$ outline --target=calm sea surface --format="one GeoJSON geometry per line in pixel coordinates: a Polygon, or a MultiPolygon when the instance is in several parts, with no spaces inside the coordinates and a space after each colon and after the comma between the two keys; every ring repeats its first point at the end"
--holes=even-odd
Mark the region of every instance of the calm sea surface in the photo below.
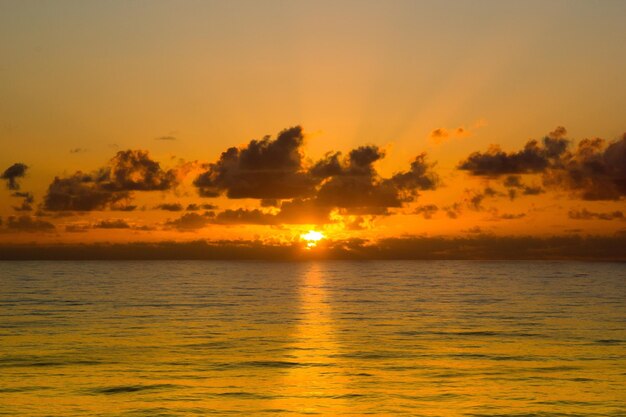
{"type": "Polygon", "coordinates": [[[532,416],[626,416],[626,264],[559,262],[337,262],[297,263],[229,262],[0,262],[0,414],[11,416],[98,416],[289,415],[532,416]]]}

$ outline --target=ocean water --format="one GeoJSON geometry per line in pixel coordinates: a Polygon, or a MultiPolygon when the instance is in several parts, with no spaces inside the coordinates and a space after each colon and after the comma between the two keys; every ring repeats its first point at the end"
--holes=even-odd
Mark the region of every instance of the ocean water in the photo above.
{"type": "Polygon", "coordinates": [[[307,415],[510,416],[626,416],[626,264],[562,262],[443,262],[401,261],[281,263],[261,262],[163,262],[0,262],[0,414],[11,416],[192,416],[197,415],[292,416],[307,415]]]}

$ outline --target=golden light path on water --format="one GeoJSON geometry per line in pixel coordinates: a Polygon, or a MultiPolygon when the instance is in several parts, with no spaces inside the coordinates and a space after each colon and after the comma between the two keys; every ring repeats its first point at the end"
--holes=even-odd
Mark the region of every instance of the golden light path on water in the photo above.
{"type": "MultiPolygon", "coordinates": [[[[337,330],[334,324],[332,302],[329,298],[323,271],[319,264],[312,264],[302,277],[302,281],[299,286],[299,316],[294,330],[292,351],[290,355],[294,361],[303,365],[289,370],[278,386],[279,399],[273,402],[277,406],[272,408],[287,410],[298,410],[304,414],[318,414],[327,415],[331,413],[349,412],[351,408],[350,403],[342,400],[350,397],[350,378],[343,373],[328,371],[337,365],[341,351],[336,335],[337,330]]],[[[321,239],[322,235],[318,233],[312,237],[321,239]]]]}
{"type": "Polygon", "coordinates": [[[0,415],[31,417],[63,416],[134,417],[213,415],[219,416],[398,415],[467,417],[576,416],[615,417],[626,415],[626,327],[626,268],[618,263],[546,262],[318,262],[5,262],[0,265],[0,415]]]}

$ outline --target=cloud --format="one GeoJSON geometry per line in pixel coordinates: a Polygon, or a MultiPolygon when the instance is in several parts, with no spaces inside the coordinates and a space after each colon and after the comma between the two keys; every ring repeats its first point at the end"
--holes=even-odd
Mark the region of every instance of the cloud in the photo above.
{"type": "Polygon", "coordinates": [[[456,202],[448,206],[443,207],[443,209],[446,213],[447,216],[452,219],[457,219],[459,215],[460,215],[462,211],[461,207],[461,203],[456,202]]]}
{"type": "Polygon", "coordinates": [[[450,135],[449,131],[445,128],[438,128],[431,131],[431,132],[429,136],[433,141],[439,142],[449,137],[450,135]]]}
{"type": "Polygon", "coordinates": [[[433,204],[429,204],[427,205],[417,206],[413,213],[416,214],[421,215],[426,219],[432,219],[432,218],[439,210],[438,206],[437,206],[433,204]]]}
{"type": "Polygon", "coordinates": [[[183,206],[179,203],[164,203],[159,205],[158,205],[154,208],[157,209],[167,211],[173,211],[171,212],[181,211],[183,210],[183,206]]]}
{"type": "Polygon", "coordinates": [[[439,183],[439,179],[432,169],[434,165],[427,162],[426,154],[419,154],[412,162],[408,171],[399,172],[387,179],[380,177],[373,164],[386,155],[381,149],[375,146],[362,146],[353,150],[342,161],[339,153],[328,154],[311,168],[311,175],[325,179],[314,197],[317,204],[323,206],[347,209],[356,214],[382,214],[388,208],[400,207],[405,203],[413,201],[418,195],[418,191],[435,189],[439,183]]]}
{"type": "Polygon", "coordinates": [[[533,140],[528,142],[522,151],[510,153],[506,153],[500,149],[498,145],[492,145],[487,152],[483,153],[479,152],[474,152],[465,160],[458,165],[458,169],[468,171],[473,175],[491,176],[495,177],[506,174],[536,173],[544,171],[549,165],[545,149],[538,142],[533,140]]]}
{"type": "Polygon", "coordinates": [[[526,213],[504,213],[498,216],[499,219],[508,220],[512,220],[524,218],[526,215],[526,213]]]}
{"type": "Polygon", "coordinates": [[[78,147],[77,148],[73,148],[68,151],[72,154],[82,153],[87,152],[87,149],[78,147]]]}
{"type": "Polygon", "coordinates": [[[87,232],[90,228],[90,226],[86,224],[69,224],[65,226],[65,231],[69,233],[83,233],[87,232]]]}
{"type": "Polygon", "coordinates": [[[228,209],[217,214],[213,222],[217,224],[222,224],[226,225],[233,224],[245,224],[268,225],[274,225],[278,223],[277,216],[269,213],[266,213],[258,209],[252,209],[252,210],[240,208],[235,210],[228,209]]]}
{"type": "Polygon", "coordinates": [[[189,211],[198,211],[202,209],[207,210],[214,210],[218,208],[219,207],[213,204],[200,204],[192,203],[188,205],[187,204],[186,210],[189,211]]]}
{"type": "Polygon", "coordinates": [[[128,229],[132,227],[123,219],[116,219],[114,220],[103,220],[96,223],[93,226],[94,229],[128,229]]]}
{"type": "Polygon", "coordinates": [[[545,191],[541,186],[535,185],[528,185],[523,183],[520,176],[516,175],[508,175],[503,182],[503,185],[508,188],[508,194],[511,200],[515,199],[520,193],[523,195],[538,195],[544,193],[545,191]]]}
{"type": "Polygon", "coordinates": [[[305,171],[302,165],[303,158],[301,149],[304,139],[301,127],[297,126],[280,132],[274,141],[268,135],[260,140],[252,140],[243,148],[232,147],[222,153],[218,161],[207,165],[206,170],[195,179],[194,184],[198,189],[200,195],[206,197],[216,197],[224,193],[230,198],[285,199],[300,197],[313,194],[315,183],[305,171]]]}
{"type": "Polygon", "coordinates": [[[120,201],[127,201],[131,199],[131,191],[163,191],[171,189],[177,186],[179,181],[176,170],[163,170],[158,162],[151,159],[147,151],[137,150],[120,151],[109,161],[108,165],[90,174],[79,171],[70,176],[63,178],[56,177],[50,185],[44,199],[43,207],[50,211],[81,211],[102,210],[108,207],[125,207],[130,210],[130,205],[119,206],[120,201]]]}
{"type": "Polygon", "coordinates": [[[102,175],[99,179],[102,188],[114,191],[161,191],[170,189],[175,187],[178,183],[176,171],[172,169],[166,171],[161,168],[159,163],[151,159],[147,151],[137,150],[127,150],[118,152],[115,157],[111,159],[108,168],[102,171],[102,175]]]}
{"type": "Polygon", "coordinates": [[[544,184],[569,191],[584,200],[617,200],[626,197],[626,133],[621,139],[610,142],[600,138],[582,140],[573,152],[568,152],[562,157],[558,166],[546,173],[544,177],[544,184]]]}
{"type": "Polygon", "coordinates": [[[468,129],[461,126],[451,130],[444,128],[437,128],[430,132],[429,136],[430,140],[437,144],[439,144],[449,139],[454,138],[459,138],[471,136],[471,131],[468,129]]]}
{"type": "Polygon", "coordinates": [[[514,237],[479,234],[453,238],[439,237],[414,237],[392,238],[370,241],[359,239],[328,241],[322,251],[304,251],[299,243],[281,245],[258,241],[205,241],[179,242],[144,242],[117,244],[57,244],[53,245],[29,244],[5,244],[0,246],[0,260],[33,260],[56,259],[89,260],[124,260],[174,259],[187,260],[211,259],[272,260],[350,259],[394,259],[436,260],[453,259],[484,260],[607,260],[626,261],[626,233],[608,237],[594,236],[584,237],[570,234],[543,238],[526,236],[514,237]]]}
{"type": "Polygon", "coordinates": [[[22,178],[25,176],[28,166],[22,163],[15,163],[6,169],[0,177],[0,179],[6,180],[6,185],[8,189],[13,190],[20,190],[20,185],[18,179],[22,178]]]}
{"type": "Polygon", "coordinates": [[[127,192],[113,191],[102,188],[98,178],[92,174],[85,174],[79,171],[71,176],[64,178],[55,177],[53,181],[49,186],[45,196],[43,206],[45,210],[54,211],[82,211],[103,210],[109,205],[124,200],[128,200],[131,195],[127,192]]]}
{"type": "Polygon", "coordinates": [[[165,136],[156,137],[155,140],[164,141],[177,141],[178,139],[177,137],[170,135],[163,135],[165,136]]]}
{"type": "Polygon", "coordinates": [[[625,218],[623,211],[603,212],[592,212],[586,209],[580,210],[570,210],[568,213],[568,218],[576,220],[595,220],[593,219],[601,220],[605,220],[609,221],[612,220],[624,220],[625,218]]]}
{"type": "MultiPolygon", "coordinates": [[[[523,190],[523,194],[534,195],[544,192],[543,188],[536,186],[524,186],[519,179],[518,174],[542,174],[543,186],[571,192],[573,196],[586,200],[618,200],[626,196],[626,134],[616,141],[607,141],[601,138],[587,139],[580,141],[577,147],[572,149],[571,142],[564,137],[568,131],[562,127],[558,127],[539,142],[534,140],[529,141],[522,151],[507,153],[494,146],[484,153],[474,152],[465,160],[459,163],[458,168],[476,176],[499,177],[503,175],[510,175],[504,180],[504,185],[523,190]]],[[[517,195],[517,191],[510,191],[512,199],[517,195]]]]}
{"type": "Polygon", "coordinates": [[[486,125],[486,122],[483,120],[479,120],[470,127],[468,128],[461,126],[453,129],[449,129],[442,127],[432,130],[429,135],[429,139],[434,143],[439,144],[449,139],[454,138],[459,138],[468,137],[472,135],[473,131],[482,127],[486,125]]]}
{"type": "Polygon", "coordinates": [[[318,201],[314,199],[296,199],[283,202],[280,206],[280,211],[277,216],[280,223],[293,224],[324,224],[329,223],[330,219],[331,207],[318,204],[318,201]]]}
{"type": "Polygon", "coordinates": [[[206,170],[195,179],[194,184],[202,196],[215,197],[225,193],[228,198],[252,198],[261,200],[261,207],[280,207],[280,213],[275,216],[282,221],[296,223],[327,221],[330,210],[339,209],[349,214],[388,214],[387,208],[400,207],[405,203],[412,201],[419,195],[419,191],[436,189],[439,179],[433,170],[434,164],[429,163],[425,154],[420,154],[412,161],[409,170],[396,173],[390,178],[380,177],[374,164],[385,156],[385,152],[377,146],[360,146],[350,151],[344,158],[340,152],[329,152],[319,160],[305,167],[302,154],[303,137],[301,128],[297,126],[280,132],[274,141],[269,136],[261,140],[254,140],[240,148],[233,147],[222,153],[218,162],[206,165],[206,170]],[[298,212],[305,219],[298,219],[298,212]]]}
{"type": "Polygon", "coordinates": [[[113,211],[117,211],[128,212],[133,211],[137,209],[137,205],[121,204],[111,204],[110,209],[113,211]]]}
{"type": "Polygon", "coordinates": [[[213,212],[208,211],[201,215],[194,212],[186,213],[177,219],[165,222],[166,226],[169,226],[179,230],[180,231],[193,231],[204,228],[210,223],[212,218],[215,216],[213,212]]]}
{"type": "Polygon", "coordinates": [[[51,232],[55,230],[55,227],[52,223],[29,216],[25,215],[15,217],[17,216],[10,216],[7,218],[6,227],[8,230],[18,232],[51,232]]]}
{"type": "Polygon", "coordinates": [[[23,212],[32,211],[33,209],[32,205],[34,201],[34,197],[32,193],[28,192],[21,192],[17,191],[11,194],[12,197],[22,198],[22,204],[18,206],[13,206],[13,210],[23,212]]]}

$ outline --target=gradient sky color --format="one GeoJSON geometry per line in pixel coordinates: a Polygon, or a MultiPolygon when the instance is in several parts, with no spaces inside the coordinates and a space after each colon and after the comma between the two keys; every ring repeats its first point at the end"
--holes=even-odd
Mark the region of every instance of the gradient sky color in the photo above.
{"type": "MultiPolygon", "coordinates": [[[[626,3],[622,1],[427,2],[401,1],[290,2],[286,1],[175,2],[1,1],[0,11],[0,173],[17,162],[29,166],[17,190],[0,189],[1,242],[114,242],[206,239],[254,239],[289,243],[310,229],[321,230],[331,239],[372,239],[403,236],[532,235],[612,235],[626,231],[624,193],[590,199],[568,180],[551,187],[549,183],[559,168],[481,176],[458,167],[474,152],[486,152],[494,144],[509,153],[520,151],[529,140],[552,136],[570,140],[571,157],[584,139],[604,138],[601,153],[613,142],[623,154],[626,128],[626,3]],[[373,165],[382,179],[407,170],[416,155],[426,152],[440,181],[435,189],[420,189],[417,199],[382,213],[351,214],[334,207],[328,222],[253,224],[215,221],[224,210],[257,210],[274,215],[280,207],[261,207],[260,199],[201,198],[192,181],[220,158],[221,152],[297,125],[304,131],[303,169],[308,169],[328,151],[342,151],[344,156],[361,145],[375,146],[386,154],[373,165]],[[67,178],[77,171],[89,173],[105,166],[118,151],[143,150],[165,170],[174,169],[181,183],[165,190],[132,191],[134,211],[92,210],[48,210],[42,205],[54,177],[67,178]],[[207,222],[183,230],[176,226],[183,215],[206,213],[207,222]],[[31,210],[17,210],[25,197],[10,196],[17,191],[34,195],[31,210]],[[504,186],[508,174],[516,175],[523,185],[504,186]],[[181,204],[182,211],[164,211],[162,204],[181,204]],[[193,211],[184,210],[191,204],[217,206],[193,211]]],[[[626,156],[612,160],[613,180],[619,182],[626,156]]]]}

